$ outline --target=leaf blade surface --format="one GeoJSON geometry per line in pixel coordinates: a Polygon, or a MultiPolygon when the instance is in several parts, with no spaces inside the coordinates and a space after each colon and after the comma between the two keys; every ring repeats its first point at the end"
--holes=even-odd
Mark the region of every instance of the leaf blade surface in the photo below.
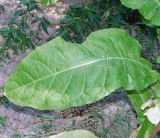
{"type": "Polygon", "coordinates": [[[17,67],[13,74],[8,81],[5,88],[5,95],[13,102],[22,106],[27,106],[42,110],[61,109],[92,103],[108,95],[117,89],[122,88],[129,90],[134,90],[132,89],[140,90],[145,88],[157,80],[157,73],[152,70],[152,66],[147,60],[140,58],[141,45],[136,40],[132,38],[124,31],[120,29],[105,29],[93,33],[87,38],[85,42],[81,45],[64,41],[63,39],[59,37],[38,48],[25,58],[17,67]]]}

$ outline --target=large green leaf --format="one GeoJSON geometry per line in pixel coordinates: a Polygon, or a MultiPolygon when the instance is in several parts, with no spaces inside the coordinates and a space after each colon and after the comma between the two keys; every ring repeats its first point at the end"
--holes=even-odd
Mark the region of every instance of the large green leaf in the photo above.
{"type": "Polygon", "coordinates": [[[117,89],[122,88],[129,90],[137,89],[138,90],[143,89],[157,80],[158,76],[156,72],[152,70],[152,65],[147,60],[140,58],[141,46],[136,40],[132,38],[124,31],[120,29],[104,29],[91,34],[83,44],[77,44],[64,41],[60,36],[55,39],[42,46],[37,48],[20,63],[17,67],[13,74],[7,82],[5,88],[5,95],[13,102],[22,106],[29,106],[38,109],[62,109],[74,106],[79,106],[94,102],[108,95],[117,89]]]}
{"type": "Polygon", "coordinates": [[[160,0],[121,0],[122,4],[133,9],[138,9],[140,12],[144,17],[146,19],[150,21],[151,21],[151,23],[155,25],[160,26],[160,0]]]}
{"type": "Polygon", "coordinates": [[[97,137],[92,133],[86,130],[75,130],[73,131],[63,132],[57,135],[51,136],[47,138],[99,138],[97,137]]]}

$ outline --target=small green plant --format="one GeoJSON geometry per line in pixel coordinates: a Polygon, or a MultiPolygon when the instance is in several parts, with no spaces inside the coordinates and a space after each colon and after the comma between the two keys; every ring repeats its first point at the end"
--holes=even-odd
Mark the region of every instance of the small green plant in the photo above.
{"type": "Polygon", "coordinates": [[[37,41],[41,41],[42,39],[40,33],[42,31],[46,32],[48,35],[48,30],[47,30],[50,23],[44,16],[43,18],[43,12],[40,8],[37,2],[33,0],[20,0],[18,6],[17,4],[17,9],[14,13],[10,21],[9,22],[7,27],[1,28],[0,29],[0,34],[4,39],[4,48],[1,49],[4,50],[11,49],[16,53],[17,53],[21,50],[22,51],[26,49],[27,48],[32,48],[34,49],[37,43],[37,41]],[[38,12],[39,15],[40,13],[42,17],[38,17],[36,14],[38,12]]]}
{"type": "Polygon", "coordinates": [[[109,132],[110,131],[106,128],[104,128],[95,134],[97,135],[96,136],[100,137],[98,138],[103,138],[107,137],[107,135],[109,132]]]}
{"type": "Polygon", "coordinates": [[[11,104],[7,98],[6,97],[2,97],[1,99],[0,97],[0,105],[1,103],[4,107],[5,105],[5,108],[9,108],[11,104]]]}
{"type": "Polygon", "coordinates": [[[56,3],[58,0],[39,0],[41,4],[42,3],[44,5],[48,6],[56,3]]]}
{"type": "Polygon", "coordinates": [[[21,135],[16,133],[12,135],[11,138],[21,138],[21,135]]]}
{"type": "Polygon", "coordinates": [[[0,14],[4,13],[5,12],[5,8],[4,5],[0,4],[0,14]]]}
{"type": "Polygon", "coordinates": [[[4,46],[0,44],[0,61],[3,61],[7,56],[8,58],[7,48],[6,50],[4,46]]]}
{"type": "Polygon", "coordinates": [[[6,127],[7,123],[7,121],[4,117],[0,116],[0,125],[4,127],[6,127]]]}
{"type": "Polygon", "coordinates": [[[38,127],[45,133],[43,134],[47,134],[51,132],[52,130],[52,125],[45,123],[42,124],[38,127]]]}

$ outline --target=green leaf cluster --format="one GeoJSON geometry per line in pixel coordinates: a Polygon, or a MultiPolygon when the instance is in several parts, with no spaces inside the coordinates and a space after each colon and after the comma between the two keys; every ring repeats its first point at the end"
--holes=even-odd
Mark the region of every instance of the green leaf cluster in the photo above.
{"type": "Polygon", "coordinates": [[[17,8],[7,26],[8,27],[4,27],[0,28],[0,35],[3,37],[4,41],[3,48],[1,51],[3,50],[6,51],[1,54],[0,57],[3,57],[4,53],[7,53],[8,48],[9,49],[11,49],[15,52],[13,53],[18,53],[19,51],[23,51],[27,48],[35,48],[38,42],[42,40],[42,36],[40,35],[40,31],[43,31],[48,34],[48,27],[51,23],[43,16],[42,17],[38,17],[35,12],[35,11],[42,15],[43,13],[43,12],[36,1],[32,0],[20,0],[17,6],[17,8]],[[35,28],[34,27],[35,25],[39,27],[35,28]],[[25,8],[20,8],[23,7],[25,8]]]}

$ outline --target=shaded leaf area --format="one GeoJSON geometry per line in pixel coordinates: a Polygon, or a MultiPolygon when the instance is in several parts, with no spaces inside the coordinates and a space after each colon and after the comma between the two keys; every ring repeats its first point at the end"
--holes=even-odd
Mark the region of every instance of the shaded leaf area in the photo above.
{"type": "Polygon", "coordinates": [[[138,9],[142,15],[143,15],[145,19],[149,20],[152,24],[159,26],[160,26],[160,1],[158,0],[133,0],[135,1],[131,0],[121,0],[122,4],[124,4],[124,5],[133,9],[138,9]]]}
{"type": "Polygon", "coordinates": [[[119,29],[105,29],[93,33],[88,37],[84,43],[80,45],[75,43],[66,42],[62,38],[58,37],[46,44],[38,48],[25,58],[17,68],[6,84],[5,89],[5,95],[13,102],[22,106],[29,106],[34,108],[43,110],[54,109],[62,109],[74,106],[79,106],[97,101],[108,95],[117,89],[122,88],[129,90],[134,90],[132,89],[140,90],[145,88],[157,80],[158,76],[157,72],[152,70],[151,64],[146,60],[140,57],[141,48],[140,44],[123,30],[119,29]]]}

